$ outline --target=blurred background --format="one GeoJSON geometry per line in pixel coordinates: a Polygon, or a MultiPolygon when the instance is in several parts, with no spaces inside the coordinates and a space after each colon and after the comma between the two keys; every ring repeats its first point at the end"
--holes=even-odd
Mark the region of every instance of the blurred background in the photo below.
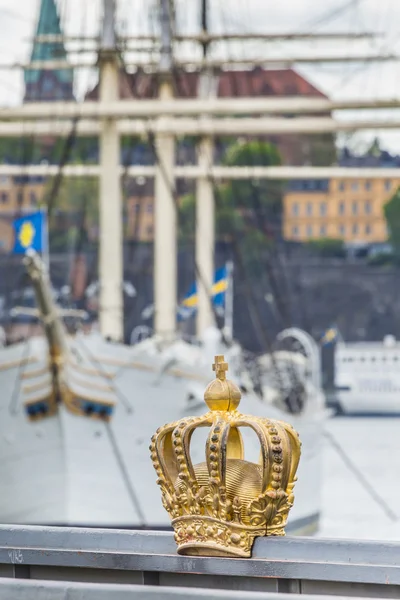
{"type": "MultiPolygon", "coordinates": [[[[304,407],[316,391],[324,398],[324,416],[317,425],[321,439],[312,451],[321,456],[320,477],[312,489],[320,499],[316,511],[321,536],[397,538],[400,488],[393,477],[398,459],[400,328],[400,136],[399,3],[394,0],[328,0],[318,5],[308,0],[215,0],[135,1],[19,0],[14,4],[0,0],[0,315],[5,404],[33,406],[51,393],[24,400],[20,383],[27,342],[42,336],[43,303],[35,313],[37,298],[22,258],[28,247],[38,252],[49,269],[53,302],[63,309],[68,332],[115,342],[127,356],[156,356],[143,347],[143,340],[156,340],[161,372],[167,371],[159,350],[180,340],[192,348],[207,347],[203,334],[213,327],[222,332],[220,342],[240,349],[242,360],[236,374],[252,380],[241,389],[258,395],[264,386],[278,391],[270,404],[308,423],[312,420],[304,407]],[[166,109],[166,116],[154,103],[196,100],[217,107],[202,115],[200,108],[166,109]],[[6,370],[13,347],[19,363],[6,370]]],[[[4,519],[62,524],[70,518],[29,517],[24,507],[19,518],[6,511],[4,519]]],[[[136,387],[120,383],[126,396],[136,387]]],[[[116,444],[126,434],[115,430],[116,444]]],[[[8,503],[17,491],[10,485],[8,503]]],[[[173,355],[182,367],[187,359],[173,355]]]]}

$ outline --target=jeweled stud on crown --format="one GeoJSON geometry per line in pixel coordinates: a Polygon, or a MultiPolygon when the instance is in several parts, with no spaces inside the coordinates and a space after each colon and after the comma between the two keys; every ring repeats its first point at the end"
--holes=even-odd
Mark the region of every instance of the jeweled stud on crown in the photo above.
{"type": "Polygon", "coordinates": [[[199,417],[189,417],[160,428],[152,438],[150,449],[153,464],[158,476],[157,482],[161,488],[163,505],[171,517],[179,553],[190,555],[250,557],[254,538],[260,536],[283,535],[289,511],[294,501],[293,491],[300,455],[300,441],[294,429],[286,423],[241,414],[237,409],[241,398],[240,390],[234,383],[226,379],[227,364],[222,356],[216,356],[213,368],[217,377],[207,386],[204,396],[209,412],[199,417]],[[205,462],[193,465],[190,458],[190,441],[194,430],[199,427],[207,427],[209,431],[205,449],[205,462]],[[258,437],[261,451],[259,464],[244,459],[244,447],[240,428],[250,427],[258,437]]]}

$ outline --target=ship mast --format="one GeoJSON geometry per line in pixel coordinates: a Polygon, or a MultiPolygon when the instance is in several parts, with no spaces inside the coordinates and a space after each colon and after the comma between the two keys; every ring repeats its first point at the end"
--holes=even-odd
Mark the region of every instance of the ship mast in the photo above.
{"type": "MultiPolygon", "coordinates": [[[[177,286],[177,217],[174,199],[174,192],[175,138],[173,132],[155,134],[156,165],[155,170],[155,225],[154,248],[154,296],[155,318],[155,332],[163,339],[172,339],[176,329],[177,286]]],[[[160,104],[164,101],[169,101],[173,100],[172,70],[173,66],[172,51],[172,5],[171,0],[160,0],[159,8],[160,14],[161,40],[161,47],[159,69],[159,88],[158,92],[160,104]]],[[[161,124],[167,123],[169,118],[161,113],[160,120],[161,124]]]]}
{"type": "MultiPolygon", "coordinates": [[[[213,282],[214,270],[215,222],[215,208],[213,182],[209,175],[209,169],[213,162],[213,138],[209,134],[200,138],[197,146],[199,167],[204,169],[204,174],[196,180],[196,228],[195,249],[196,261],[198,269],[197,276],[198,304],[196,327],[197,336],[201,337],[205,330],[214,324],[214,315],[210,298],[210,294],[213,282]]],[[[208,0],[201,0],[201,17],[202,33],[204,37],[203,48],[203,59],[205,66],[200,74],[198,96],[206,102],[216,95],[216,88],[217,82],[212,69],[207,66],[207,56],[209,44],[208,39],[208,0]]],[[[200,114],[200,120],[204,122],[208,118],[200,114]]]]}
{"type": "MultiPolygon", "coordinates": [[[[112,118],[103,118],[101,122],[100,145],[100,171],[99,222],[100,227],[99,240],[100,325],[101,334],[105,337],[117,341],[123,341],[123,253],[122,206],[120,175],[120,149],[119,134],[116,120],[112,118]]],[[[99,57],[100,81],[100,105],[105,106],[119,100],[119,74],[115,30],[115,0],[104,0],[104,16],[99,57]]]]}

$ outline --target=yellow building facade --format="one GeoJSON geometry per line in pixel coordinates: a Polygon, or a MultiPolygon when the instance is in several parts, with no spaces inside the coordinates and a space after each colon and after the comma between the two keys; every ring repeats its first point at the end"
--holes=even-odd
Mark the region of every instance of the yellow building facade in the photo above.
{"type": "Polygon", "coordinates": [[[384,206],[396,191],[400,183],[398,179],[370,179],[366,178],[357,180],[343,179],[293,181],[284,197],[284,209],[283,230],[284,238],[291,241],[306,241],[322,238],[342,239],[348,243],[381,243],[386,241],[388,236],[387,227],[384,212],[384,206]]]}
{"type": "Polygon", "coordinates": [[[0,215],[15,215],[17,211],[28,212],[37,208],[43,196],[45,185],[43,178],[29,178],[26,182],[22,180],[20,181],[16,178],[8,176],[0,176],[0,215]]]}

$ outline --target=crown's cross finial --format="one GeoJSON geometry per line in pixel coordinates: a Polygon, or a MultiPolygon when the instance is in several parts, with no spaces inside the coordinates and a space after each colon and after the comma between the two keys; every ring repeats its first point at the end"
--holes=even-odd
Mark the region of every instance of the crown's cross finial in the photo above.
{"type": "Polygon", "coordinates": [[[228,363],[224,361],[224,356],[222,355],[219,355],[215,356],[215,361],[213,365],[213,371],[215,371],[216,375],[217,378],[221,380],[226,380],[226,372],[228,369],[228,363]]]}

